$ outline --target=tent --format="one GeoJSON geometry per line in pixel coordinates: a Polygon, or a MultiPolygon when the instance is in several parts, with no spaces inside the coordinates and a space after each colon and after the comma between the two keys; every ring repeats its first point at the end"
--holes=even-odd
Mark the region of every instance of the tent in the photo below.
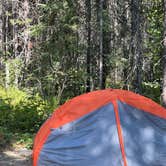
{"type": "Polygon", "coordinates": [[[53,112],[52,116],[44,123],[37,134],[34,142],[33,157],[33,165],[36,166],[166,166],[166,110],[158,104],[147,98],[128,91],[107,89],[108,90],[100,90],[81,95],[70,100],[53,112]]]}

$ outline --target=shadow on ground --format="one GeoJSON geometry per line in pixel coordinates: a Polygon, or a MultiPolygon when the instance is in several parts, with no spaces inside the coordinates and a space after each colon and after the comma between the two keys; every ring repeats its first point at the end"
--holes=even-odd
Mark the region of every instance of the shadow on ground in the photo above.
{"type": "Polygon", "coordinates": [[[32,158],[31,160],[32,151],[30,150],[24,149],[20,149],[22,150],[6,151],[0,152],[0,166],[32,166],[32,158]]]}

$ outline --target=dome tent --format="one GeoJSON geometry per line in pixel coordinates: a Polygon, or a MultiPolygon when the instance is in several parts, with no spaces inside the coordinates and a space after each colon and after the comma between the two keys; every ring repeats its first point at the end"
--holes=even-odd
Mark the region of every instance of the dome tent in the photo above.
{"type": "Polygon", "coordinates": [[[107,89],[108,90],[100,90],[81,95],[70,100],[56,110],[52,115],[42,126],[37,134],[34,142],[33,157],[33,166],[110,166],[150,166],[154,165],[161,166],[166,166],[166,110],[158,104],[147,98],[128,91],[107,89]]]}

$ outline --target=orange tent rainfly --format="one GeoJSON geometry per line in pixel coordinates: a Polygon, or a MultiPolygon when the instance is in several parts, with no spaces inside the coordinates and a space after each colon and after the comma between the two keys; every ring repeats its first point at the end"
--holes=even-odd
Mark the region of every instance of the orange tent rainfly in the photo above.
{"type": "Polygon", "coordinates": [[[108,90],[100,90],[81,95],[70,100],[56,110],[52,115],[42,126],[37,134],[34,142],[33,157],[33,166],[150,166],[154,165],[159,166],[166,166],[166,110],[158,104],[147,98],[128,91],[107,89],[108,90]]]}

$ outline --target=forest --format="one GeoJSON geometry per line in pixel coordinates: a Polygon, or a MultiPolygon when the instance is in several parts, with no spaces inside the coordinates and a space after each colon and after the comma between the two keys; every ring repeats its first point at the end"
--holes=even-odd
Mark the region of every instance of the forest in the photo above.
{"type": "Polygon", "coordinates": [[[166,106],[166,10],[166,0],[62,0],[0,0],[0,148],[10,142],[11,136],[18,143],[25,143],[28,148],[32,147],[33,136],[37,131],[41,125],[48,117],[56,107],[73,97],[90,91],[107,88],[126,89],[150,98],[156,102],[166,106]]]}

